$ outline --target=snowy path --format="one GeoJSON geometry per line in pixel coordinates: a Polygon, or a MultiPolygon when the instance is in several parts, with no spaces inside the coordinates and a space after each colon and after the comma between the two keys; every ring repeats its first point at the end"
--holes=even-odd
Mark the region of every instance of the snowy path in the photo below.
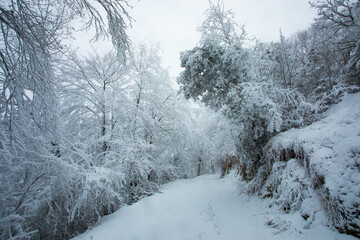
{"type": "Polygon", "coordinates": [[[219,175],[205,175],[194,179],[181,180],[165,185],[160,193],[142,200],[132,205],[121,209],[113,214],[102,219],[99,226],[76,238],[78,240],[171,240],[175,239],[188,240],[197,239],[210,240],[215,239],[228,240],[237,239],[241,240],[304,239],[330,240],[355,239],[349,236],[339,234],[319,224],[308,229],[299,230],[279,220],[280,228],[272,228],[265,224],[269,218],[278,219],[285,214],[272,215],[265,206],[266,202],[262,200],[246,197],[237,195],[234,190],[234,185],[230,179],[219,179],[219,175]],[[282,231],[281,226],[286,226],[287,231],[282,231]]]}

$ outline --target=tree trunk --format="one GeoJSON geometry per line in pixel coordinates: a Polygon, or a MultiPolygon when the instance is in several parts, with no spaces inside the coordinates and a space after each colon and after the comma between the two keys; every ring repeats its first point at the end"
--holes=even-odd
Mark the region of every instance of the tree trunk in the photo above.
{"type": "Polygon", "coordinates": [[[101,135],[104,139],[103,142],[102,151],[105,157],[108,146],[105,139],[106,131],[106,112],[105,95],[106,87],[106,83],[104,80],[103,87],[103,105],[102,120],[101,135]]]}
{"type": "Polygon", "coordinates": [[[201,174],[201,170],[202,160],[199,156],[198,163],[197,176],[200,176],[201,174]]]}

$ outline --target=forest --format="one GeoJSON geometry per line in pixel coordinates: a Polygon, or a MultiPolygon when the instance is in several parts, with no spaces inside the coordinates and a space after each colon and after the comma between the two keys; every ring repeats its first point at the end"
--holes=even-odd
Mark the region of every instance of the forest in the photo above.
{"type": "MultiPolygon", "coordinates": [[[[347,97],[360,91],[360,0],[314,0],[309,4],[319,12],[309,28],[286,38],[280,31],[279,41],[263,42],[247,36],[245,26],[234,21],[234,12],[226,9],[222,1],[210,1],[202,24],[198,29],[202,36],[193,48],[179,53],[182,71],[177,78],[179,89],[174,86],[167,71],[161,66],[160,48],[156,44],[132,42],[127,32],[133,20],[129,13],[133,1],[89,0],[11,0],[0,2],[0,229],[0,239],[68,239],[84,232],[98,222],[100,218],[158,192],[163,184],[179,179],[193,178],[205,174],[220,173],[227,158],[237,159],[238,168],[237,181],[239,190],[253,197],[269,198],[286,213],[301,211],[305,220],[314,221],[315,212],[305,206],[312,198],[320,199],[331,225],[340,232],[360,238],[360,125],[360,110],[356,104],[338,124],[330,125],[332,106],[347,97]],[[79,55],[68,43],[75,31],[85,31],[93,29],[93,42],[109,38],[114,48],[106,53],[95,49],[87,56],[79,55]],[[77,30],[73,23],[80,19],[83,23],[77,30]]],[[[347,107],[359,100],[353,96],[347,107]]]]}

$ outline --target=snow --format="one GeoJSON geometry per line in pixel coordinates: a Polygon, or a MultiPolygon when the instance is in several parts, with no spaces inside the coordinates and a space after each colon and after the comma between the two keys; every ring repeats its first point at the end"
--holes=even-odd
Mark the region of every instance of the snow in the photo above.
{"type": "Polygon", "coordinates": [[[311,125],[303,129],[294,129],[283,134],[276,138],[272,146],[279,144],[283,148],[287,148],[292,144],[301,143],[306,153],[310,153],[311,162],[312,166],[317,168],[319,172],[324,174],[327,178],[326,184],[328,188],[341,188],[347,182],[355,183],[347,186],[351,187],[353,192],[358,193],[357,189],[360,184],[360,175],[359,168],[357,167],[359,159],[356,155],[360,153],[360,94],[351,94],[344,98],[342,102],[332,107],[325,113],[326,117],[322,120],[311,125]],[[277,144],[275,141],[282,141],[277,144]]]}
{"type": "MultiPolygon", "coordinates": [[[[360,182],[359,160],[360,158],[360,93],[346,95],[340,103],[332,106],[329,110],[324,113],[324,118],[302,129],[292,129],[286,132],[280,134],[273,138],[269,144],[268,154],[275,153],[274,157],[269,158],[269,162],[274,161],[285,161],[279,157],[282,150],[292,149],[300,156],[302,151],[305,159],[290,160],[282,164],[287,167],[283,169],[282,176],[293,171],[290,165],[295,164],[306,165],[304,174],[291,174],[297,178],[285,177],[273,177],[279,172],[276,167],[279,164],[274,164],[272,168],[272,172],[265,185],[269,185],[276,182],[272,179],[280,179],[282,189],[277,189],[278,197],[278,202],[284,202],[284,193],[293,194],[295,189],[300,189],[300,195],[303,199],[313,196],[310,187],[313,183],[317,184],[321,181],[320,186],[315,186],[318,195],[323,201],[331,220],[336,227],[344,231],[359,231],[357,226],[359,226],[360,182]],[[302,183],[297,187],[293,185],[297,183],[302,183]],[[319,181],[320,177],[324,180],[319,181]]],[[[301,169],[300,165],[297,169],[301,169]]]]}
{"type": "Polygon", "coordinates": [[[305,221],[299,214],[283,214],[275,207],[269,207],[269,201],[237,193],[237,179],[233,175],[221,180],[218,175],[204,175],[194,179],[180,180],[162,186],[162,192],[141,200],[133,205],[124,207],[116,212],[101,219],[98,226],[74,239],[79,240],[109,240],[113,239],[130,240],[140,240],[155,239],[159,240],[178,239],[202,239],[206,240],[219,239],[225,240],[236,239],[256,240],[261,239],[273,240],[284,239],[350,240],[355,238],[335,232],[326,226],[326,217],[324,216],[310,226],[304,225],[305,221]]]}

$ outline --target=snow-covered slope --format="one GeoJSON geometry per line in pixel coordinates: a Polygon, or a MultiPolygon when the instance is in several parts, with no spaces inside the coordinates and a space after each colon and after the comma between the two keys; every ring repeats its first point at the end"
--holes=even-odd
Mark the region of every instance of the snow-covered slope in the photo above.
{"type": "Polygon", "coordinates": [[[347,95],[339,104],[333,106],[325,113],[325,117],[321,120],[301,129],[293,129],[278,135],[271,140],[266,149],[265,156],[266,163],[254,181],[250,184],[255,191],[259,191],[264,196],[272,197],[286,212],[302,211],[305,218],[313,219],[318,211],[313,202],[314,198],[319,198],[332,224],[341,231],[360,237],[360,93],[347,95]]]}
{"type": "Polygon", "coordinates": [[[113,239],[130,240],[138,240],[201,239],[208,240],[217,239],[225,240],[240,239],[253,240],[264,239],[269,240],[288,239],[302,239],[333,240],[340,239],[349,240],[355,238],[337,233],[322,225],[314,225],[308,229],[302,229],[300,225],[304,222],[300,215],[288,215],[282,214],[275,208],[268,208],[269,201],[237,194],[235,190],[235,178],[219,179],[219,175],[205,175],[194,179],[180,180],[163,186],[162,192],[141,200],[131,206],[125,207],[101,220],[99,226],[74,239],[81,240],[109,240],[113,239]]]}

